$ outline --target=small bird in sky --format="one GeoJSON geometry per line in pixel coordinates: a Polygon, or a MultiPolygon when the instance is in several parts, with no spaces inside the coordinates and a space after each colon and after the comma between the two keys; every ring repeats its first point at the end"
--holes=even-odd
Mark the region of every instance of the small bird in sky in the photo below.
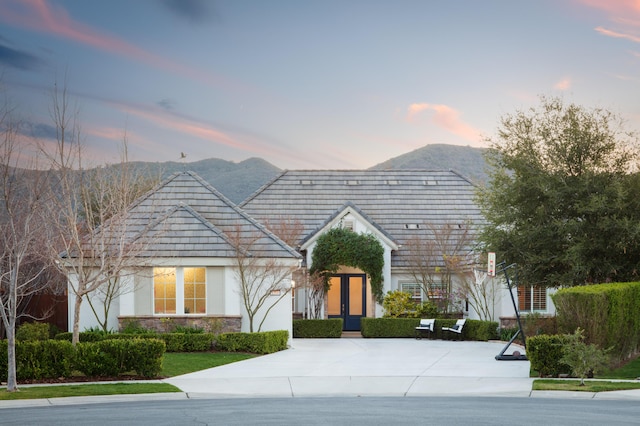
{"type": "Polygon", "coordinates": [[[187,157],[187,155],[183,152],[180,153],[180,158],[183,159],[187,157]]]}

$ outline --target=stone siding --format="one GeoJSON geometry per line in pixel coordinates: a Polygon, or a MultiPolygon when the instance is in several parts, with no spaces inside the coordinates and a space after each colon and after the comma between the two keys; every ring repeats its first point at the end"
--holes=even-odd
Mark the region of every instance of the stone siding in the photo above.
{"type": "Polygon", "coordinates": [[[161,332],[171,332],[176,326],[187,327],[195,327],[203,329],[206,332],[223,333],[230,332],[241,332],[241,316],[222,316],[218,315],[210,316],[190,316],[172,316],[168,317],[148,316],[122,316],[118,317],[119,330],[122,330],[128,323],[133,322],[146,329],[161,332]]]}

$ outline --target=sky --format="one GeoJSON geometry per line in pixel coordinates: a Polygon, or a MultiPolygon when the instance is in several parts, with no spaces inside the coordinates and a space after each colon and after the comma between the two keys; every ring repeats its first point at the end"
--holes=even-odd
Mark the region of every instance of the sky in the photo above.
{"type": "Polygon", "coordinates": [[[122,139],[126,138],[131,161],[179,161],[183,152],[187,162],[216,158],[237,162],[257,156],[282,169],[363,169],[433,143],[486,147],[486,139],[495,135],[502,117],[540,104],[540,96],[555,96],[588,108],[603,107],[625,118],[628,130],[640,131],[640,0],[302,0],[0,0],[0,85],[23,125],[21,139],[47,141],[56,136],[51,117],[51,93],[55,87],[66,89],[88,153],[98,163],[118,162],[122,139]]]}

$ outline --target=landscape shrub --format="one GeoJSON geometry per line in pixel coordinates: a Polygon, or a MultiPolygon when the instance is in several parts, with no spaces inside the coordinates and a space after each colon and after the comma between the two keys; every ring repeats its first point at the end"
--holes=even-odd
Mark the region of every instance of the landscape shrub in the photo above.
{"type": "MultiPolygon", "coordinates": [[[[94,342],[104,340],[108,336],[112,336],[112,334],[106,334],[99,332],[92,331],[88,332],[79,332],[79,342],[94,342]]],[[[55,336],[55,340],[66,340],[70,342],[72,341],[72,336],[73,336],[72,332],[63,332],[59,333],[55,336]]]]}
{"type": "Polygon", "coordinates": [[[392,338],[415,337],[415,329],[419,324],[419,319],[413,318],[361,318],[361,333],[363,337],[370,338],[392,338]]]}
{"type": "Polygon", "coordinates": [[[527,338],[527,344],[526,353],[530,363],[531,372],[536,371],[540,377],[548,377],[546,376],[556,377],[560,374],[568,374],[571,370],[569,366],[561,362],[561,360],[564,354],[563,349],[566,339],[563,335],[547,335],[541,334],[527,338]]]}
{"type": "Polygon", "coordinates": [[[19,326],[16,331],[15,337],[17,341],[41,341],[49,339],[49,331],[50,327],[48,323],[28,322],[30,323],[25,323],[19,326]]]}
{"type": "Polygon", "coordinates": [[[415,317],[416,304],[414,302],[410,293],[399,290],[388,291],[383,300],[384,317],[397,318],[401,318],[410,316],[415,317]]]}
{"type": "Polygon", "coordinates": [[[287,348],[288,336],[288,331],[283,330],[251,333],[233,332],[235,333],[222,333],[217,336],[215,348],[220,351],[237,352],[245,352],[259,354],[264,354],[273,353],[287,348]]]}
{"type": "MultiPolygon", "coordinates": [[[[361,332],[363,337],[372,338],[403,338],[415,336],[415,329],[419,324],[419,319],[413,318],[361,318],[361,332]]],[[[489,321],[471,320],[467,319],[460,338],[463,340],[474,340],[485,341],[497,338],[498,323],[489,321]]],[[[436,319],[433,336],[432,337],[438,339],[446,339],[454,337],[451,333],[447,334],[441,330],[444,327],[451,327],[456,323],[456,319],[445,319],[436,319]]]]}
{"type": "Polygon", "coordinates": [[[558,333],[571,334],[578,328],[584,329],[585,343],[592,343],[602,348],[611,348],[611,355],[619,360],[628,358],[640,350],[640,282],[631,283],[614,283],[591,285],[560,289],[552,297],[557,311],[558,333]]]}
{"type": "MultiPolygon", "coordinates": [[[[75,351],[70,342],[49,340],[34,340],[32,341],[26,341],[16,342],[16,374],[18,380],[33,380],[64,377],[70,377],[72,373],[75,356],[75,351]]],[[[8,375],[7,342],[4,340],[0,342],[0,381],[6,381],[8,375]]]]}
{"type": "Polygon", "coordinates": [[[165,351],[165,343],[158,339],[108,339],[103,341],[79,343],[76,347],[77,353],[76,369],[87,376],[110,377],[133,371],[146,377],[153,377],[161,371],[162,363],[162,357],[165,351]]]}
{"type": "Polygon", "coordinates": [[[330,319],[311,319],[293,320],[293,338],[338,338],[342,336],[343,322],[342,318],[334,318],[330,319]]]}

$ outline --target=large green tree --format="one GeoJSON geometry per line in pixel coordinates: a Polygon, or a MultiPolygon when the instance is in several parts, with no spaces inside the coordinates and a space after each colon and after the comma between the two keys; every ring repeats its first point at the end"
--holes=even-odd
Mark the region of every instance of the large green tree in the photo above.
{"type": "Polygon", "coordinates": [[[623,119],[606,109],[588,109],[578,105],[564,103],[562,99],[542,97],[539,106],[502,117],[496,137],[488,139],[490,147],[485,156],[491,169],[488,186],[479,190],[478,202],[487,220],[481,238],[487,250],[497,252],[500,259],[509,263],[517,263],[520,282],[527,285],[566,286],[637,279],[640,263],[640,215],[638,196],[640,179],[635,171],[637,166],[636,135],[625,130],[623,119]]]}

